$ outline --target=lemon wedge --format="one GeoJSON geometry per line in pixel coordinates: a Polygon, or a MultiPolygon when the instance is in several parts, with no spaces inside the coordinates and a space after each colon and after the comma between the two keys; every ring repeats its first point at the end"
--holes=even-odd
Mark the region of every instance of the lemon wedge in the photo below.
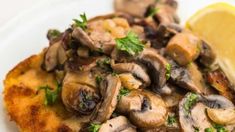
{"type": "Polygon", "coordinates": [[[186,22],[186,28],[190,30],[194,33],[198,35],[208,42],[215,51],[217,55],[218,61],[221,67],[229,77],[231,81],[235,82],[235,7],[231,5],[224,3],[217,3],[200,10],[194,15],[186,22]]]}

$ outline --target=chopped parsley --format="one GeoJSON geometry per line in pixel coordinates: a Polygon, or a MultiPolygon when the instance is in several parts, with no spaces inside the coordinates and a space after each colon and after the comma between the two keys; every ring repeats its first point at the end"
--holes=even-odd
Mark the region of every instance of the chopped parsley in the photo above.
{"type": "Polygon", "coordinates": [[[223,125],[217,124],[213,124],[213,126],[216,130],[218,132],[228,132],[228,130],[226,128],[225,129],[223,125]]]}
{"type": "Polygon", "coordinates": [[[159,8],[153,7],[152,6],[148,8],[150,9],[147,10],[146,16],[148,17],[152,17],[158,12],[159,8]]]}
{"type": "Polygon", "coordinates": [[[205,132],[215,132],[213,128],[207,128],[206,127],[205,132]]]}
{"type": "Polygon", "coordinates": [[[194,128],[194,132],[199,132],[199,128],[197,127],[192,127],[194,128]]]}
{"type": "Polygon", "coordinates": [[[90,127],[89,128],[89,132],[98,132],[101,126],[100,124],[91,123],[90,127]]]}
{"type": "Polygon", "coordinates": [[[117,73],[113,71],[111,74],[113,76],[117,76],[118,74],[117,73]]]}
{"type": "Polygon", "coordinates": [[[103,79],[103,77],[98,75],[97,77],[96,75],[96,83],[99,84],[100,84],[103,79]]]}
{"type": "Polygon", "coordinates": [[[171,75],[171,64],[168,63],[166,66],[166,73],[165,77],[166,75],[166,80],[170,80],[169,79],[171,75]]]}
{"type": "Polygon", "coordinates": [[[168,126],[169,125],[174,125],[172,124],[176,123],[176,119],[175,115],[170,116],[169,114],[167,121],[168,126]]]}
{"type": "Polygon", "coordinates": [[[75,21],[75,26],[78,27],[82,28],[84,31],[87,27],[87,18],[85,13],[81,14],[80,13],[80,18],[83,20],[81,21],[77,19],[73,19],[74,23],[75,21]]]}
{"type": "Polygon", "coordinates": [[[52,105],[58,100],[60,92],[61,92],[62,86],[61,85],[57,83],[56,91],[55,89],[54,91],[52,90],[51,89],[48,85],[40,87],[39,86],[39,90],[45,90],[45,99],[44,104],[47,105],[52,105]]]}
{"type": "Polygon", "coordinates": [[[194,104],[198,101],[198,95],[193,93],[190,93],[187,97],[186,102],[184,104],[184,108],[187,113],[189,113],[189,111],[194,104]]]}
{"type": "Polygon", "coordinates": [[[143,52],[144,46],[138,37],[135,33],[130,31],[131,32],[128,32],[127,36],[123,38],[117,38],[115,39],[116,43],[116,46],[118,50],[124,51],[130,54],[130,55],[134,55],[140,53],[142,50],[143,52]]]}
{"type": "Polygon", "coordinates": [[[52,29],[48,30],[47,34],[47,38],[50,40],[58,38],[61,34],[62,33],[58,30],[56,29],[52,29]]]}
{"type": "Polygon", "coordinates": [[[123,95],[124,96],[125,96],[129,94],[130,92],[130,90],[124,87],[122,87],[119,92],[118,99],[119,101],[123,95]]]}

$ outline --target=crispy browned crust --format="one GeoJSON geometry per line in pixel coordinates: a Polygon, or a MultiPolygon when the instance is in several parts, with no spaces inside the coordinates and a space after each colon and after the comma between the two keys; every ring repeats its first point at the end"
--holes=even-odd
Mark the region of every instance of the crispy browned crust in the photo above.
{"type": "Polygon", "coordinates": [[[38,91],[38,87],[48,85],[55,88],[55,79],[52,73],[48,73],[42,70],[40,66],[43,58],[43,53],[40,54],[32,56],[25,60],[20,63],[8,73],[4,82],[4,99],[5,107],[12,121],[15,121],[19,127],[20,131],[27,132],[63,132],[78,131],[80,126],[81,119],[76,118],[70,113],[65,110],[61,102],[59,102],[52,106],[44,106],[44,91],[38,91]]]}

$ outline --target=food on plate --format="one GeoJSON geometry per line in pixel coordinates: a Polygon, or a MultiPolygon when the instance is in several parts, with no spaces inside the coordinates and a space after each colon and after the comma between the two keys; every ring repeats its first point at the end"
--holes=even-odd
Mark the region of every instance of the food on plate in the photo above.
{"type": "Polygon", "coordinates": [[[30,57],[20,63],[8,73],[4,82],[4,101],[6,109],[12,121],[16,122],[20,131],[27,132],[55,131],[62,132],[140,132],[175,132],[179,131],[188,132],[196,132],[201,131],[211,132],[215,131],[222,132],[235,131],[235,90],[233,82],[227,72],[217,60],[217,53],[208,42],[189,30],[183,28],[178,24],[179,20],[176,14],[177,2],[173,0],[115,0],[114,4],[117,12],[88,19],[85,13],[81,14],[79,19],[75,19],[72,25],[63,32],[51,28],[47,34],[49,45],[38,54],[30,57]]]}

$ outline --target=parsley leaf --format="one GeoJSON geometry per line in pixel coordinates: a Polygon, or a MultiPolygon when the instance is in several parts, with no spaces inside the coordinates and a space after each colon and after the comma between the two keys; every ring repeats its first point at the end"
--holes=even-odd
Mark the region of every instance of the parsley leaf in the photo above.
{"type": "Polygon", "coordinates": [[[205,132],[215,132],[213,128],[207,128],[206,127],[205,132]]]}
{"type": "Polygon", "coordinates": [[[50,40],[58,38],[61,34],[61,32],[59,30],[55,29],[49,29],[47,33],[47,38],[50,40]]]}
{"type": "Polygon", "coordinates": [[[166,79],[167,81],[170,77],[171,73],[171,64],[168,63],[166,66],[166,73],[165,77],[166,75],[166,79]]]}
{"type": "Polygon", "coordinates": [[[169,114],[167,121],[168,126],[169,125],[174,125],[172,124],[176,123],[176,119],[175,115],[170,116],[169,114]]]}
{"type": "Polygon", "coordinates": [[[89,132],[98,132],[101,126],[101,125],[93,123],[92,122],[89,128],[89,132]]]}
{"type": "Polygon", "coordinates": [[[218,132],[228,132],[228,130],[226,128],[225,129],[223,125],[217,124],[213,124],[213,126],[216,130],[218,132]]]}
{"type": "Polygon", "coordinates": [[[75,21],[75,26],[78,27],[82,28],[84,31],[87,27],[87,18],[85,13],[81,14],[80,15],[80,16],[82,20],[83,21],[81,21],[77,19],[73,19],[74,23],[75,21]]]}
{"type": "Polygon", "coordinates": [[[102,76],[98,76],[100,75],[96,76],[96,83],[99,84],[100,84],[103,79],[102,76]]]}
{"type": "Polygon", "coordinates": [[[199,128],[194,126],[193,129],[194,127],[194,132],[199,132],[199,128]]]}
{"type": "Polygon", "coordinates": [[[158,12],[159,8],[153,7],[151,6],[147,11],[146,16],[148,17],[152,17],[158,12]]]}
{"type": "Polygon", "coordinates": [[[116,38],[115,40],[116,42],[116,46],[118,50],[125,51],[131,55],[134,55],[140,53],[142,50],[143,52],[144,46],[141,42],[137,35],[133,32],[128,32],[127,36],[123,38],[116,38]]]}
{"type": "Polygon", "coordinates": [[[129,94],[130,92],[130,90],[124,87],[122,87],[119,92],[118,99],[119,101],[123,95],[124,96],[125,96],[129,94]]]}
{"type": "Polygon", "coordinates": [[[52,105],[58,100],[60,92],[61,92],[62,86],[61,85],[57,83],[57,87],[56,90],[52,91],[54,90],[51,90],[51,89],[48,85],[40,87],[39,86],[39,90],[44,90],[45,92],[45,99],[44,104],[47,105],[52,105]]]}
{"type": "Polygon", "coordinates": [[[198,101],[198,95],[193,93],[190,93],[187,97],[186,101],[184,105],[184,107],[185,111],[189,113],[189,111],[194,104],[198,101]]]}

